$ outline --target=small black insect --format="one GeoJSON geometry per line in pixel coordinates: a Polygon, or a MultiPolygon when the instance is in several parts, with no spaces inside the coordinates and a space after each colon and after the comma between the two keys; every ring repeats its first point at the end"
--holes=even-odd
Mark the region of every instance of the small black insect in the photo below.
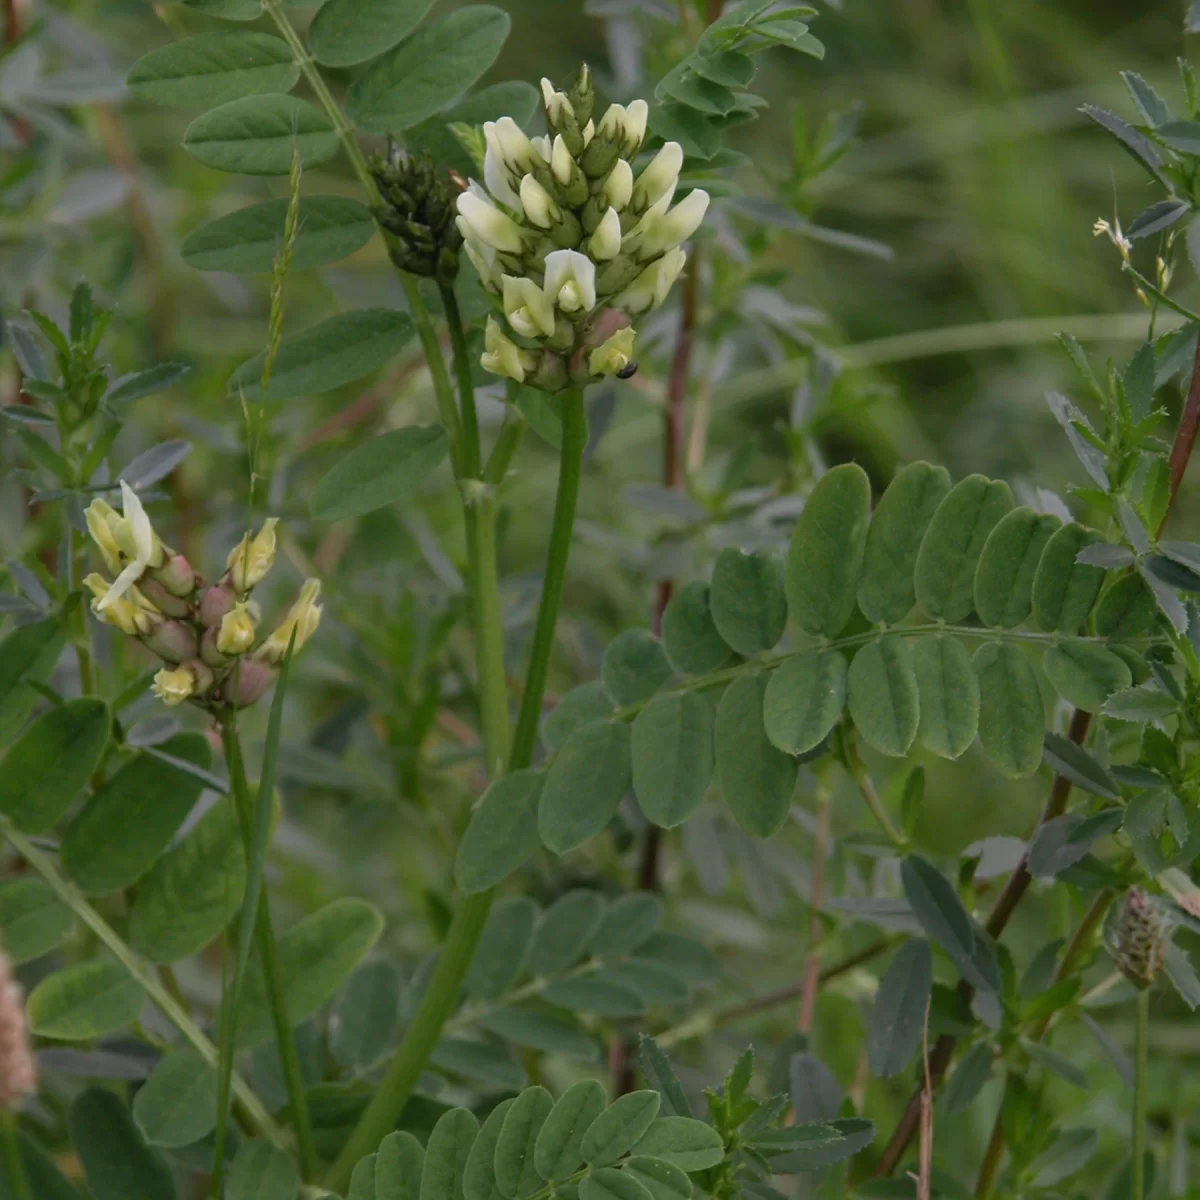
{"type": "Polygon", "coordinates": [[[626,380],[632,377],[638,371],[638,363],[635,361],[630,361],[616,373],[616,377],[622,380],[626,380]]]}

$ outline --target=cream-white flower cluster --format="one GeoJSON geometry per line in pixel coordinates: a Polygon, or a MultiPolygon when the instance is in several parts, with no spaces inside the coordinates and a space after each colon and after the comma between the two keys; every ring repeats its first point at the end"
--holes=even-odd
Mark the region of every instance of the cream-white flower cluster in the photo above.
{"type": "Polygon", "coordinates": [[[709,194],[697,188],[672,207],[684,155],[679,143],[666,142],[636,176],[632,164],[644,142],[649,108],[644,100],[611,105],[597,123],[592,120],[594,97],[590,72],[585,65],[568,91],[557,91],[548,79],[541,80],[548,135],[529,139],[511,117],[485,124],[484,187],[473,181],[457,202],[457,222],[467,254],[488,291],[496,298],[505,319],[488,318],[482,364],[487,371],[550,390],[629,370],[633,355],[633,320],[661,304],[687,261],[682,245],[701,224],[709,203],[709,194]]]}

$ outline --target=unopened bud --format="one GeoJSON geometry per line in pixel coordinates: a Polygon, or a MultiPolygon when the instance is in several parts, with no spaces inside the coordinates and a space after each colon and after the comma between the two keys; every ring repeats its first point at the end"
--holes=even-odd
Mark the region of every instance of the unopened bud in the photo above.
{"type": "MultiPolygon", "coordinates": [[[[252,540],[247,533],[230,553],[227,559],[227,568],[233,589],[238,595],[243,595],[253,589],[266,575],[273,565],[276,549],[276,539],[275,528],[278,523],[278,518],[268,518],[252,540]]],[[[209,624],[216,622],[204,621],[209,624]]]]}
{"type": "Polygon", "coordinates": [[[208,588],[201,596],[198,607],[198,616],[201,624],[206,627],[217,627],[225,615],[232,610],[236,602],[236,596],[231,582],[223,582],[208,588]]]}
{"type": "Polygon", "coordinates": [[[181,599],[190,597],[196,590],[197,578],[188,561],[183,555],[173,554],[164,560],[161,566],[154,568],[148,573],[150,578],[158,582],[170,594],[181,599]]]}
{"type": "Polygon", "coordinates": [[[190,625],[178,620],[163,620],[141,639],[147,647],[164,660],[175,663],[195,656],[198,651],[198,641],[195,629],[190,625]]]}
{"type": "Polygon", "coordinates": [[[307,579],[304,584],[299,597],[283,619],[257,651],[255,657],[274,665],[281,663],[286,654],[294,632],[294,650],[299,651],[316,630],[321,619],[322,609],[317,602],[320,594],[320,581],[316,579],[307,579]]]}
{"type": "Polygon", "coordinates": [[[1164,964],[1167,946],[1167,940],[1162,917],[1153,899],[1141,889],[1134,888],[1128,891],[1115,914],[1108,931],[1108,947],[1120,972],[1136,987],[1143,990],[1151,986],[1164,964]]]}
{"type": "Polygon", "coordinates": [[[590,122],[595,100],[592,73],[588,64],[582,63],[575,79],[568,89],[567,96],[577,120],[586,126],[590,122]]]}
{"type": "Polygon", "coordinates": [[[224,698],[239,708],[249,707],[260,699],[278,675],[278,668],[258,658],[243,658],[229,675],[222,689],[226,694],[224,698]]]}
{"type": "Polygon", "coordinates": [[[549,229],[553,223],[559,219],[561,213],[546,189],[539,184],[532,174],[527,174],[521,179],[520,190],[520,202],[528,221],[541,229],[549,229]]]}
{"type": "Polygon", "coordinates": [[[619,214],[615,208],[610,207],[593,234],[588,244],[590,255],[595,261],[606,261],[615,258],[620,251],[622,242],[622,235],[619,214]]]}
{"type": "Polygon", "coordinates": [[[222,619],[216,639],[216,647],[223,655],[234,656],[243,654],[252,647],[256,636],[255,621],[247,603],[239,603],[222,619]]]}

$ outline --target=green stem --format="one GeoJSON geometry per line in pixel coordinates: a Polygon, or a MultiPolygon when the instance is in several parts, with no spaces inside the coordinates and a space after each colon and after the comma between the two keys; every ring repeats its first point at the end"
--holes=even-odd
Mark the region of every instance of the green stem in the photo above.
{"type": "MultiPolygon", "coordinates": [[[[374,1151],[382,1139],[394,1127],[451,1014],[491,908],[494,893],[489,891],[465,897],[456,911],[438,957],[437,966],[406,1035],[363,1116],[325,1178],[324,1185],[335,1191],[345,1190],[357,1161],[374,1151]]],[[[563,436],[559,483],[539,613],[516,739],[509,760],[509,770],[527,766],[531,760],[568,557],[581,472],[586,429],[581,388],[573,388],[562,396],[563,436]]]]}
{"type": "Polygon", "coordinates": [[[13,1200],[34,1200],[25,1170],[16,1136],[16,1116],[10,1111],[5,1111],[0,1119],[0,1138],[3,1142],[3,1149],[7,1179],[13,1200]]]}
{"type": "Polygon", "coordinates": [[[441,346],[427,308],[420,294],[418,279],[407,272],[399,271],[399,275],[412,319],[416,328],[429,369],[440,418],[450,438],[452,463],[457,476],[461,477],[467,470],[463,457],[463,435],[441,346]]]}
{"type": "Polygon", "coordinates": [[[474,480],[481,478],[482,466],[481,443],[470,361],[461,316],[453,288],[444,282],[439,285],[452,347],[454,368],[460,396],[462,425],[462,447],[463,473],[466,478],[474,480]]]}
{"type": "Polygon", "coordinates": [[[496,487],[504,481],[527,426],[525,418],[514,408],[510,409],[484,470],[484,481],[496,487]]]}
{"type": "MultiPolygon", "coordinates": [[[[276,940],[273,931],[266,888],[260,894],[256,917],[255,934],[284,1082],[290,1103],[303,1180],[310,1181],[315,1177],[318,1164],[303,1079],[291,1023],[288,1016],[276,940]]],[[[253,852],[253,805],[235,724],[223,720],[221,727],[233,798],[248,858],[253,852]]]]}
{"type": "Polygon", "coordinates": [[[1145,1160],[1149,1011],[1149,989],[1138,990],[1136,1004],[1135,1060],[1133,1114],[1132,1200],[1144,1200],[1145,1190],[1145,1160]]]}
{"type": "Polygon", "coordinates": [[[861,761],[854,746],[848,744],[845,749],[845,763],[851,775],[854,779],[871,813],[887,838],[896,848],[902,851],[907,848],[907,840],[894,825],[869,775],[861,761]]]}
{"type": "MultiPolygon", "coordinates": [[[[63,902],[97,938],[138,983],[170,1022],[214,1070],[219,1068],[220,1055],[216,1047],[194,1023],[186,1012],[75,887],[63,877],[49,857],[17,830],[6,816],[0,815],[0,834],[9,841],[20,855],[51,887],[63,902]]],[[[282,1146],[288,1143],[287,1135],[275,1122],[262,1102],[235,1071],[233,1078],[233,1091],[247,1124],[257,1133],[282,1146]]]]}
{"type": "Polygon", "coordinates": [[[560,409],[562,418],[561,466],[544,581],[522,701],[510,761],[510,769],[529,767],[535,745],[571,541],[586,438],[586,426],[582,387],[574,386],[562,394],[560,409]]]}

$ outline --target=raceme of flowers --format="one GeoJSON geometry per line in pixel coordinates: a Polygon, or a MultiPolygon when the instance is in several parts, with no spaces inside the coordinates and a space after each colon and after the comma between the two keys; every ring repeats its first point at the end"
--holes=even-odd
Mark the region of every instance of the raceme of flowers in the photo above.
{"type": "Polygon", "coordinates": [[[154,677],[153,692],[169,706],[189,700],[207,708],[251,705],[261,697],[275,677],[294,633],[296,651],[312,636],[320,621],[319,580],[307,579],[296,602],[275,629],[257,647],[259,608],[249,595],[270,571],[275,558],[277,518],[267,519],[255,536],[245,535],[228,556],[225,571],[217,583],[206,587],[184,556],[174,553],[156,534],[136,492],[122,480],[122,513],[98,498],[86,510],[87,527],[114,580],[93,572],[83,581],[93,596],[91,608],[99,619],[140,640],[167,664],[154,677]]]}
{"type": "Polygon", "coordinates": [[[666,142],[636,176],[631,164],[644,142],[649,108],[644,100],[611,105],[597,123],[592,120],[594,97],[590,72],[585,65],[566,93],[541,80],[549,134],[531,139],[508,117],[485,124],[484,188],[474,181],[457,199],[457,222],[467,254],[488,291],[498,300],[505,319],[488,318],[482,362],[485,370],[551,391],[607,375],[630,373],[635,336],[631,321],[662,304],[687,260],[681,245],[699,228],[709,205],[709,194],[697,188],[672,207],[684,155],[679,143],[666,142]]]}

